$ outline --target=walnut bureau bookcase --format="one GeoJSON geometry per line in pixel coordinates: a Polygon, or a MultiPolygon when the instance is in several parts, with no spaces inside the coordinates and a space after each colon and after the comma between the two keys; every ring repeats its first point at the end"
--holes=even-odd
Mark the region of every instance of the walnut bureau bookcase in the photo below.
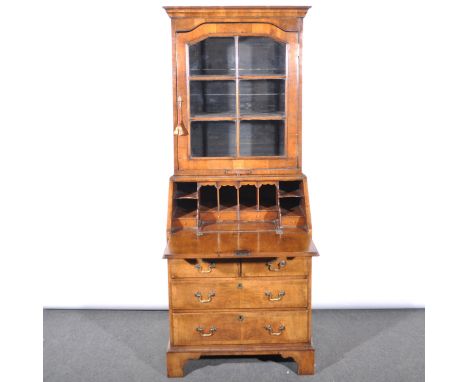
{"type": "Polygon", "coordinates": [[[301,167],[301,63],[302,21],[309,7],[165,7],[172,23],[173,62],[174,147],[174,174],[170,180],[167,228],[167,245],[164,256],[168,261],[170,337],[167,353],[167,372],[169,377],[182,377],[185,361],[203,356],[230,355],[278,355],[296,360],[299,374],[314,374],[314,350],[312,346],[311,311],[311,257],[319,255],[313,243],[307,181],[301,167]]]}

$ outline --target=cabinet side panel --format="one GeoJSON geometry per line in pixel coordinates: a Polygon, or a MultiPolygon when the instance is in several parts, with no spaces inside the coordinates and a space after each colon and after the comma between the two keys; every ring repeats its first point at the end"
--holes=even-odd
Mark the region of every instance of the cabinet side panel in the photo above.
{"type": "Polygon", "coordinates": [[[303,187],[305,211],[307,226],[308,231],[312,236],[312,230],[311,213],[310,209],[309,196],[307,179],[304,175],[303,182],[303,187]]]}
{"type": "Polygon", "coordinates": [[[171,346],[175,345],[174,344],[174,330],[172,312],[172,298],[171,294],[172,286],[172,282],[171,278],[172,270],[173,265],[171,260],[168,260],[168,301],[169,309],[168,313],[169,325],[170,330],[169,335],[170,339],[169,340],[171,346]]]}
{"type": "Polygon", "coordinates": [[[311,296],[312,292],[311,288],[312,280],[312,258],[308,258],[308,266],[307,264],[309,274],[308,279],[308,335],[309,341],[312,341],[312,335],[313,331],[312,326],[312,301],[311,296]]]}
{"type": "Polygon", "coordinates": [[[302,170],[302,42],[303,38],[302,33],[303,22],[301,17],[298,21],[299,28],[298,39],[298,73],[297,106],[297,152],[298,168],[302,170]]]}
{"type": "MultiPolygon", "coordinates": [[[[177,65],[176,42],[176,20],[171,18],[171,28],[172,50],[172,71],[173,93],[173,126],[175,126],[177,119],[177,65]]],[[[173,157],[174,165],[174,169],[175,173],[179,168],[178,161],[178,139],[177,135],[173,135],[173,151],[174,159],[173,157]]]]}
{"type": "Polygon", "coordinates": [[[172,225],[173,204],[173,194],[174,184],[172,180],[172,178],[169,182],[168,199],[168,208],[167,219],[166,234],[166,238],[168,241],[171,233],[172,225]]]}

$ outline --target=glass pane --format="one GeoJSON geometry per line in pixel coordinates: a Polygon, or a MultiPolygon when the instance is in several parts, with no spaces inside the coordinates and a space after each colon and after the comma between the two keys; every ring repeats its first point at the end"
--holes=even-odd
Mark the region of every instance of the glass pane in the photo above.
{"type": "Polygon", "coordinates": [[[242,121],[240,124],[240,156],[280,156],[284,155],[284,121],[264,121],[256,120],[254,121],[242,121]]]}
{"type": "Polygon", "coordinates": [[[235,81],[190,81],[190,111],[192,117],[207,115],[222,115],[235,116],[236,106],[236,90],[235,81]]]}
{"type": "Polygon", "coordinates": [[[234,156],[236,153],[236,128],[234,122],[226,121],[191,121],[191,153],[192,157],[215,157],[234,156]]]}
{"type": "Polygon", "coordinates": [[[284,75],[286,72],[286,44],[278,42],[272,39],[265,37],[239,37],[239,75],[284,75]]]}
{"type": "Polygon", "coordinates": [[[242,115],[253,114],[278,114],[283,115],[285,108],[285,84],[284,80],[240,80],[240,111],[242,115]]]}
{"type": "Polygon", "coordinates": [[[190,75],[235,75],[235,51],[234,38],[230,37],[228,38],[212,37],[190,46],[189,47],[189,57],[190,75]]]}

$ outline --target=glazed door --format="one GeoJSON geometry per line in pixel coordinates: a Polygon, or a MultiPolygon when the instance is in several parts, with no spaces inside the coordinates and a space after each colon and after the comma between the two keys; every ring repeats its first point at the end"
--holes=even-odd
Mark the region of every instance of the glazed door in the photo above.
{"type": "Polygon", "coordinates": [[[176,135],[177,167],[179,173],[229,174],[227,175],[268,173],[288,170],[295,171],[298,167],[298,120],[299,116],[298,65],[299,44],[297,32],[286,32],[270,24],[252,23],[207,23],[189,32],[176,33],[177,87],[178,110],[185,135],[176,135]]]}

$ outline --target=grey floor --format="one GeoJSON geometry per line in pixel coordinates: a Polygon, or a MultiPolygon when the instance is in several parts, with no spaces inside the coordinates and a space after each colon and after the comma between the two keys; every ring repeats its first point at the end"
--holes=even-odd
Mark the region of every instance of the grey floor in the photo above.
{"type": "Polygon", "coordinates": [[[357,381],[361,382],[396,381],[401,382],[424,381],[425,362],[424,357],[425,340],[424,336],[425,310],[314,310],[314,345],[316,349],[316,376],[297,376],[295,362],[270,357],[256,358],[210,358],[187,362],[185,367],[186,375],[185,379],[166,379],[165,354],[168,338],[168,322],[167,311],[68,310],[44,310],[44,382],[51,382],[111,382],[201,381],[247,382],[276,381],[357,381]]]}

